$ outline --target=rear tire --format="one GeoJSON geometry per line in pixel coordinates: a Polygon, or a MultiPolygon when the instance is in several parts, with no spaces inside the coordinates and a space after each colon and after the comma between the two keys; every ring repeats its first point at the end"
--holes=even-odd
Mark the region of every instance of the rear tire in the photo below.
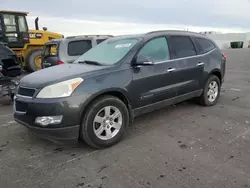
{"type": "Polygon", "coordinates": [[[212,106],[216,104],[220,96],[221,84],[221,83],[218,77],[214,75],[211,75],[208,79],[203,89],[203,91],[201,95],[198,100],[199,103],[204,106],[212,106]]]}
{"type": "Polygon", "coordinates": [[[88,109],[84,115],[83,113],[83,117],[80,130],[80,139],[87,143],[91,147],[95,149],[100,149],[109,147],[119,142],[122,138],[125,133],[129,123],[129,113],[127,108],[125,104],[119,99],[115,97],[111,96],[105,96],[100,98],[99,98],[92,103],[88,108],[88,109]]]}
{"type": "Polygon", "coordinates": [[[26,56],[25,60],[26,70],[29,72],[34,72],[41,69],[41,65],[40,64],[40,69],[36,64],[37,58],[41,57],[39,58],[41,58],[42,50],[40,49],[36,49],[31,51],[30,51],[28,55],[26,56]]]}

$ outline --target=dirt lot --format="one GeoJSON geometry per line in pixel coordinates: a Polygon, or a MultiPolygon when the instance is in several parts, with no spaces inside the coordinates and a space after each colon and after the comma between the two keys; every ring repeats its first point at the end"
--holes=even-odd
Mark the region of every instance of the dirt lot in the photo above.
{"type": "Polygon", "coordinates": [[[129,129],[127,135],[120,143],[109,149],[98,151],[92,150],[82,143],[71,146],[58,145],[38,138],[30,133],[22,126],[14,122],[12,116],[12,106],[8,105],[8,101],[1,101],[0,118],[0,187],[7,188],[36,188],[40,187],[51,188],[95,187],[100,188],[135,188],[139,187],[174,188],[186,187],[197,188],[207,187],[212,188],[250,187],[250,96],[250,50],[227,50],[228,59],[226,79],[222,89],[221,97],[218,104],[213,107],[202,107],[192,102],[186,102],[157,111],[137,118],[133,127],[129,129]]]}

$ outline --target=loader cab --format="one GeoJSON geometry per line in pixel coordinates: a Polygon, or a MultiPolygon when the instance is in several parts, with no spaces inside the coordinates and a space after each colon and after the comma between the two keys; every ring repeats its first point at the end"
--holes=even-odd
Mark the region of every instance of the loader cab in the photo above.
{"type": "Polygon", "coordinates": [[[23,48],[26,43],[29,43],[28,24],[27,23],[26,17],[28,13],[24,12],[8,11],[4,11],[0,10],[0,41],[5,42],[8,47],[13,48],[23,48]]]}

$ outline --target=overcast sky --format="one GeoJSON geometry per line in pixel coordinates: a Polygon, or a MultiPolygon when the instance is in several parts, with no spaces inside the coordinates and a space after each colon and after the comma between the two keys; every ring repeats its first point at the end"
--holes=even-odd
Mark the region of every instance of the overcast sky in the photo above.
{"type": "Polygon", "coordinates": [[[60,32],[66,35],[86,33],[103,33],[112,34],[145,32],[146,31],[160,29],[188,29],[197,31],[214,30],[224,32],[241,32],[250,31],[250,0],[210,0],[206,1],[202,0],[118,0],[75,0],[71,3],[67,0],[44,0],[40,1],[32,0],[1,0],[1,9],[17,10],[30,12],[29,19],[29,24],[30,28],[34,28],[34,17],[39,16],[41,26],[47,26],[52,31],[60,32]]]}

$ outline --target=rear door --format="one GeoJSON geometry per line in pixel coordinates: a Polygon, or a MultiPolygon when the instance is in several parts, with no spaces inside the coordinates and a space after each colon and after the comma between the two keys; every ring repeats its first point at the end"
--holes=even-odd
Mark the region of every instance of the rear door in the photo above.
{"type": "Polygon", "coordinates": [[[171,54],[171,59],[175,60],[176,65],[179,73],[179,77],[178,79],[179,83],[178,96],[190,93],[199,90],[200,85],[200,81],[202,77],[204,70],[204,66],[203,62],[201,58],[197,56],[197,53],[194,45],[190,37],[188,36],[170,36],[169,38],[169,42],[171,54]]]}
{"type": "Polygon", "coordinates": [[[67,48],[67,56],[65,64],[66,63],[72,63],[78,58],[86,52],[92,48],[93,44],[91,39],[82,39],[80,40],[74,40],[69,42],[67,48]]]}
{"type": "MultiPolygon", "coordinates": [[[[192,39],[195,45],[197,52],[199,56],[200,62],[204,63],[204,69],[203,82],[201,85],[202,88],[206,80],[207,76],[206,68],[211,69],[212,67],[214,68],[218,61],[222,60],[223,65],[225,65],[224,60],[224,59],[219,51],[219,53],[213,53],[213,52],[217,47],[213,42],[208,39],[200,37],[192,37],[192,39]]],[[[222,66],[222,70],[225,71],[225,70],[222,66]]],[[[221,68],[220,66],[216,68],[221,68]]]]}

